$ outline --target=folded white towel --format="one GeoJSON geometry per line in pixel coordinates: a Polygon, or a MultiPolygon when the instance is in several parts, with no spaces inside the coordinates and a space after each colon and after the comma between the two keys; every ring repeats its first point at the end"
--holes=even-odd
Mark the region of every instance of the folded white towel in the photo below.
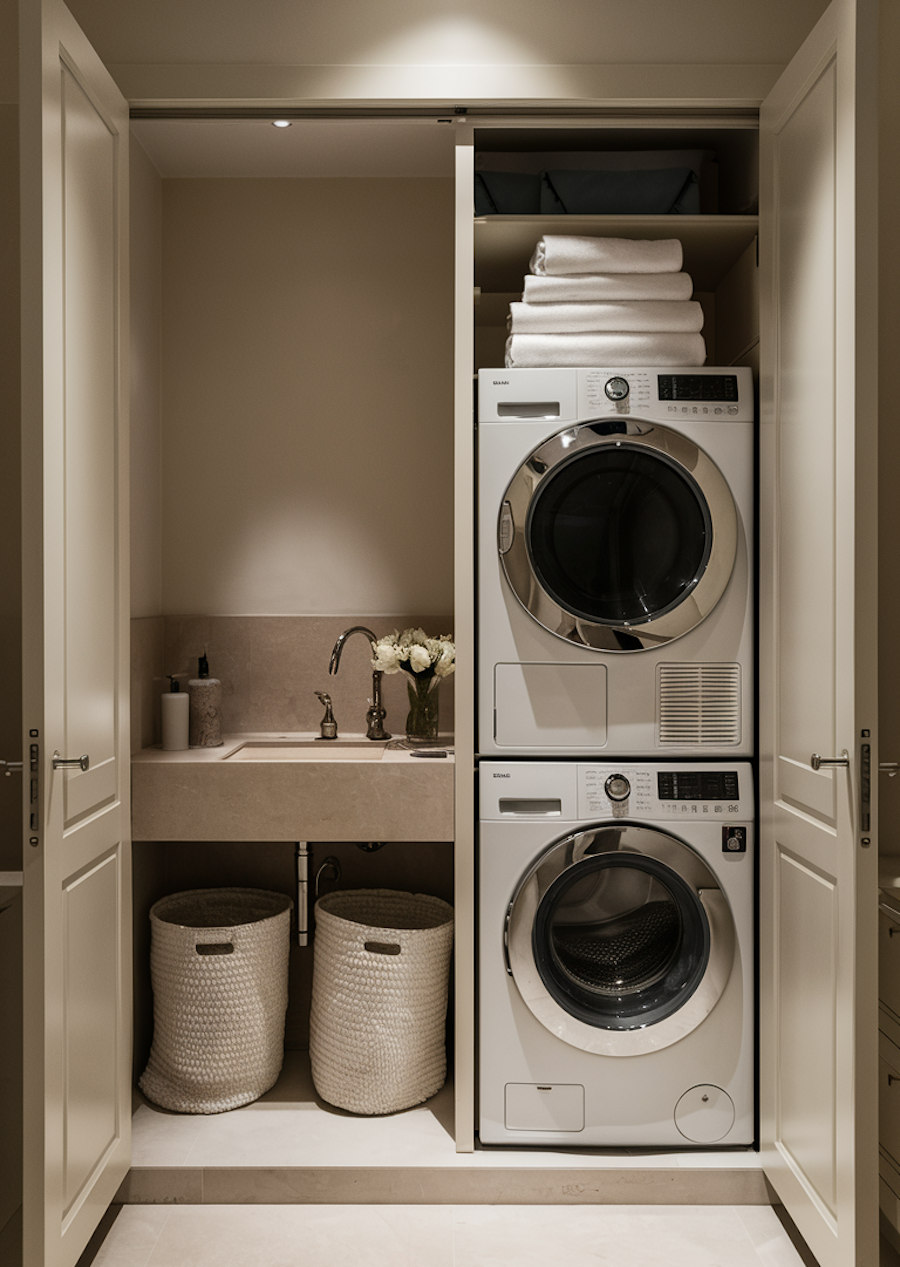
{"type": "Polygon", "coordinates": [[[588,332],[675,332],[698,333],[703,329],[704,313],[698,301],[625,301],[621,302],[539,304],[511,302],[507,328],[512,333],[554,334],[588,332]]]}
{"type": "Polygon", "coordinates": [[[684,272],[673,273],[627,274],[589,274],[578,276],[551,276],[529,275],[524,278],[523,301],[531,303],[586,302],[632,300],[686,301],[692,299],[693,285],[690,275],[684,272]]]}
{"type": "Polygon", "coordinates": [[[569,367],[629,367],[644,366],[693,367],[703,365],[706,359],[706,346],[702,334],[671,333],[654,333],[516,334],[509,337],[506,344],[505,364],[507,368],[569,367]]]}
{"type": "Polygon", "coordinates": [[[579,275],[587,273],[676,273],[681,271],[683,263],[682,243],[677,238],[657,241],[559,235],[544,235],[538,242],[530,263],[530,272],[540,275],[579,275]]]}

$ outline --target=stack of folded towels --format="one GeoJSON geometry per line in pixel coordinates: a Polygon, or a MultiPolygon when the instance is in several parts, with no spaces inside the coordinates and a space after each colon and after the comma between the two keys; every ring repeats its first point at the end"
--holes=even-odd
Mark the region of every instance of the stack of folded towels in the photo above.
{"type": "Polygon", "coordinates": [[[544,235],[537,244],[524,285],[522,301],[510,304],[505,364],[509,368],[575,366],[701,366],[706,360],[702,307],[692,297],[692,279],[682,271],[683,249],[679,239],[651,241],[554,235],[544,235]]]}

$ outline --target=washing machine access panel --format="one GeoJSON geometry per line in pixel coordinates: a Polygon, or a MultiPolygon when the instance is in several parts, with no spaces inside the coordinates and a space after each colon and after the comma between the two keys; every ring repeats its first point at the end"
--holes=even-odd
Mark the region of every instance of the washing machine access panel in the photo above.
{"type": "Polygon", "coordinates": [[[614,1146],[753,1142],[753,860],[754,840],[752,767],[745,763],[671,764],[487,763],[481,765],[479,965],[480,1065],[480,1127],[482,1142],[557,1143],[614,1146]]]}

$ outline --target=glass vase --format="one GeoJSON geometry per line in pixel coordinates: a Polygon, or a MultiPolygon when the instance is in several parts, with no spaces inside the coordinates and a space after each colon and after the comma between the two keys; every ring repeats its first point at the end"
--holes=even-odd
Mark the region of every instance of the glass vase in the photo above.
{"type": "Polygon", "coordinates": [[[439,715],[439,696],[438,689],[441,679],[434,675],[427,677],[411,677],[407,684],[408,697],[410,706],[406,722],[406,740],[412,744],[424,744],[434,742],[438,739],[439,715]]]}

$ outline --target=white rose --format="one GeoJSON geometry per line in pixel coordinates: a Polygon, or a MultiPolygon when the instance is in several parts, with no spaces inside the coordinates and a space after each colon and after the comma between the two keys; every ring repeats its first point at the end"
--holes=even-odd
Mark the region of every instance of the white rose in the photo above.
{"type": "Polygon", "coordinates": [[[372,666],[375,670],[390,674],[399,672],[400,659],[397,648],[385,641],[374,644],[375,657],[372,662],[372,666]]]}
{"type": "Polygon", "coordinates": [[[420,645],[414,645],[409,648],[409,659],[410,667],[416,672],[420,672],[431,666],[431,658],[426,648],[420,645]]]}
{"type": "Polygon", "coordinates": [[[455,668],[455,648],[452,643],[445,642],[442,647],[440,655],[435,665],[435,674],[441,678],[448,676],[454,672],[455,668]]]}

